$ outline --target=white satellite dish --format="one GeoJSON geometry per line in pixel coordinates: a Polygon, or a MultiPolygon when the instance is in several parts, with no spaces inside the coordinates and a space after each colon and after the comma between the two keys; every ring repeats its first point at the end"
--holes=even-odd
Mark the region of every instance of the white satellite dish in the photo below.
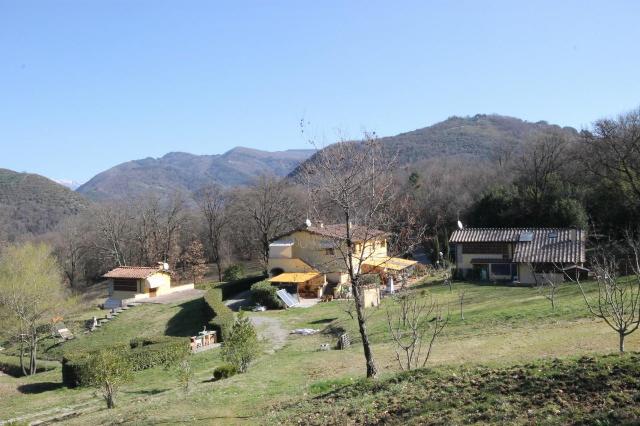
{"type": "Polygon", "coordinates": [[[311,220],[307,218],[305,221],[305,225],[308,227],[311,227],[312,225],[312,224],[311,220]]]}
{"type": "Polygon", "coordinates": [[[461,231],[464,228],[462,223],[459,219],[457,222],[458,229],[459,228],[461,231]]]}

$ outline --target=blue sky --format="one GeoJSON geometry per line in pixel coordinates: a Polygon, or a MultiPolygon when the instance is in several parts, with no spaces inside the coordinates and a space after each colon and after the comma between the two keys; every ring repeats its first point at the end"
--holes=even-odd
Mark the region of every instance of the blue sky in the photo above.
{"type": "Polygon", "coordinates": [[[339,133],[356,138],[364,129],[387,136],[429,125],[451,116],[496,113],[582,128],[601,117],[614,115],[640,106],[640,57],[638,53],[640,1],[503,1],[228,1],[56,1],[0,0],[0,167],[82,181],[120,162],[178,151],[205,154],[221,153],[237,145],[271,150],[307,147],[298,129],[301,117],[310,122],[310,133],[330,143],[339,133]]]}

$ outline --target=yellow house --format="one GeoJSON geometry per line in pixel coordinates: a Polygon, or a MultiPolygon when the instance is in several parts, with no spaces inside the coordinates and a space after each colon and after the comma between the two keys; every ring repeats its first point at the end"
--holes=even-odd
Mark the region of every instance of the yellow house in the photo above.
{"type": "MultiPolygon", "coordinates": [[[[310,225],[294,230],[275,239],[270,245],[268,268],[271,278],[268,280],[282,288],[286,288],[291,293],[296,293],[303,297],[320,297],[330,294],[338,287],[350,284],[344,255],[347,251],[346,237],[347,233],[346,225],[342,224],[325,225],[320,222],[314,225],[310,225]]],[[[402,259],[390,258],[387,254],[387,232],[351,224],[350,231],[353,247],[354,268],[359,272],[380,272],[377,267],[397,266],[402,259]]],[[[416,262],[406,261],[412,266],[416,262]]],[[[371,299],[379,300],[379,296],[371,299]]]]}
{"type": "Polygon", "coordinates": [[[171,276],[168,270],[162,266],[154,267],[128,266],[121,266],[110,271],[102,276],[111,280],[109,293],[110,299],[121,302],[150,298],[171,293],[175,291],[171,286],[171,276]]]}

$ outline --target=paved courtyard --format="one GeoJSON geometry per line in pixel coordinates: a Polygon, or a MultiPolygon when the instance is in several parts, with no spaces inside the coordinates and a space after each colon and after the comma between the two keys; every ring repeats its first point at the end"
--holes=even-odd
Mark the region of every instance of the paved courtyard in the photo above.
{"type": "Polygon", "coordinates": [[[203,296],[205,292],[204,290],[195,289],[192,289],[159,296],[152,298],[148,298],[136,300],[136,303],[145,303],[166,304],[170,304],[180,302],[187,301],[198,298],[203,296]]]}

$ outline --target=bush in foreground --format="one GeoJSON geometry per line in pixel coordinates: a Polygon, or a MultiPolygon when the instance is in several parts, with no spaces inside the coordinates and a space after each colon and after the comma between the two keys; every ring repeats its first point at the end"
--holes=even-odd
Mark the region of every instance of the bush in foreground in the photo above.
{"type": "Polygon", "coordinates": [[[264,306],[270,309],[281,309],[284,307],[281,301],[276,294],[277,288],[270,283],[271,282],[265,280],[252,285],[251,290],[251,296],[252,300],[255,304],[259,304],[264,306]]]}
{"type": "Polygon", "coordinates": [[[114,350],[110,348],[89,353],[85,362],[82,367],[82,376],[88,385],[97,388],[100,392],[106,403],[109,409],[114,408],[117,393],[121,385],[132,380],[133,376],[130,360],[125,350],[114,350]]]}
{"type": "Polygon", "coordinates": [[[225,364],[215,368],[213,372],[213,380],[216,381],[228,378],[234,376],[238,372],[235,366],[230,364],[225,364]]]}
{"type": "Polygon", "coordinates": [[[240,373],[246,372],[250,363],[256,358],[259,352],[259,344],[256,332],[249,318],[247,318],[241,310],[222,347],[222,358],[231,365],[240,373]]]}

